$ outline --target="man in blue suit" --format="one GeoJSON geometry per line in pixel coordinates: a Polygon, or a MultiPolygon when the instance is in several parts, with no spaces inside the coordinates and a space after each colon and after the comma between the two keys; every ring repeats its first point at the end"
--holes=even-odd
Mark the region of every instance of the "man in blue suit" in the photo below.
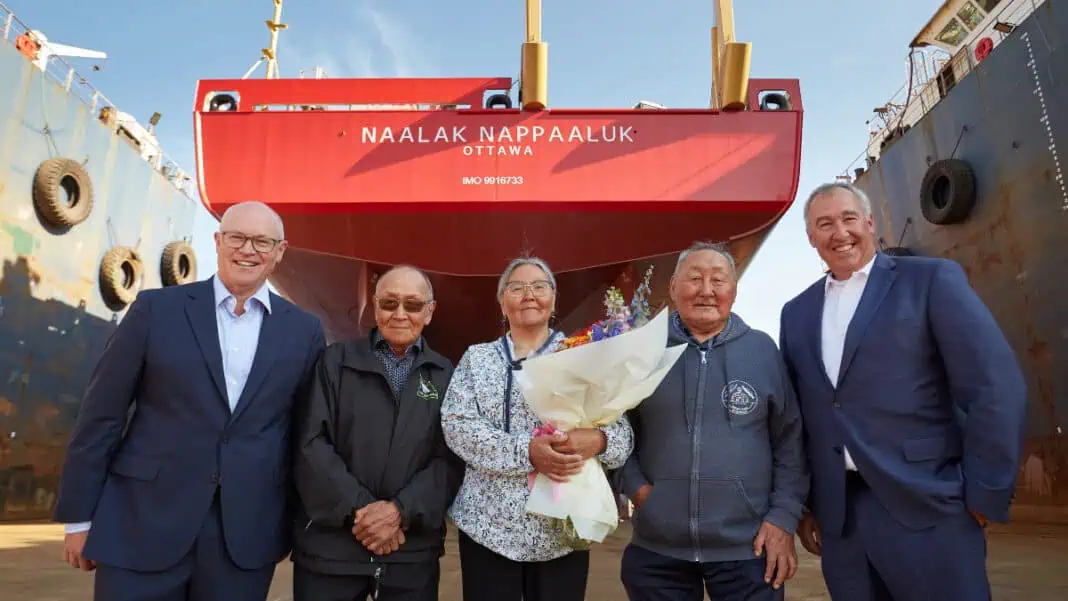
{"type": "Polygon", "coordinates": [[[286,249],[281,218],[263,203],[250,202],[236,205],[224,213],[216,239],[219,272],[207,281],[141,292],[106,346],[88,386],[68,448],[54,519],[66,524],[65,553],[68,563],[83,570],[96,570],[95,597],[96,601],[264,601],[276,566],[290,551],[291,503],[292,410],[310,381],[314,363],[325,344],[319,320],[269,291],[265,283],[286,249]]]}
{"type": "Polygon", "coordinates": [[[806,513],[797,531],[804,547],[821,558],[826,583],[834,601],[989,600],[990,590],[985,568],[986,545],[983,529],[988,520],[1007,522],[1024,438],[1027,396],[1025,382],[1013,351],[957,263],[943,259],[890,257],[876,251],[871,206],[863,192],[849,184],[835,183],[817,187],[804,205],[808,237],[831,272],[784,306],[781,318],[780,347],[801,404],[812,481],[806,513]]]}

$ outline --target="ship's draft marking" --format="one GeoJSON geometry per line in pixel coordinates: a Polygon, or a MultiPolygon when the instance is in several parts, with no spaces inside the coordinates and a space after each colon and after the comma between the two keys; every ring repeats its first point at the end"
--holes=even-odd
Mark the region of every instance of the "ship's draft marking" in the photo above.
{"type": "Polygon", "coordinates": [[[1028,65],[1033,75],[1035,82],[1034,94],[1038,97],[1042,115],[1039,121],[1045,126],[1049,140],[1049,148],[1056,170],[1056,179],[1062,193],[1062,210],[1068,210],[1068,190],[1065,183],[1050,119],[1044,97],[1035,57],[1030,39],[1029,32],[1024,32],[1020,35],[1026,46],[1029,59],[1028,65]]]}

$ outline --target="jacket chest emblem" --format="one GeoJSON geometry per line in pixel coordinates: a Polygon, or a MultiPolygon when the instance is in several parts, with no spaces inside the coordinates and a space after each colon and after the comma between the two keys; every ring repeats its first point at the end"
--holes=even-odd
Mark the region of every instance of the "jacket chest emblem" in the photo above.
{"type": "Polygon", "coordinates": [[[746,415],[752,412],[757,406],[759,398],[755,389],[751,384],[742,380],[730,380],[723,388],[721,392],[721,399],[723,404],[731,414],[738,415],[746,415]]]}
{"type": "Polygon", "coordinates": [[[437,389],[426,377],[424,373],[419,373],[419,380],[416,392],[417,397],[426,400],[439,400],[439,393],[437,389]]]}

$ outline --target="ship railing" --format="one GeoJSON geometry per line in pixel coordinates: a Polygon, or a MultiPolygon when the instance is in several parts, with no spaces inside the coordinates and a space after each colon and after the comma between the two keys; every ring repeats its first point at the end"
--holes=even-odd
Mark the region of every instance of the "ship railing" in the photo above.
{"type": "Polygon", "coordinates": [[[873,109],[877,117],[867,122],[869,138],[865,150],[855,157],[838,179],[852,181],[877,161],[882,151],[929,113],[942,99],[948,90],[970,73],[978,63],[975,57],[975,46],[983,37],[990,37],[995,47],[1011,33],[1011,29],[1048,0],[1008,0],[998,10],[985,18],[983,24],[969,33],[956,53],[952,54],[935,47],[911,49],[907,62],[906,81],[883,106],[873,109]],[[951,82],[947,83],[945,74],[952,72],[951,82]]]}
{"type": "MultiPolygon", "coordinates": [[[[90,113],[97,116],[103,121],[108,108],[118,114],[119,108],[96,88],[70,64],[60,56],[52,55],[47,60],[43,73],[89,108],[90,113]]],[[[142,157],[174,187],[191,199],[196,199],[196,191],[189,176],[176,161],[163,152],[157,143],[145,140],[142,144],[147,143],[151,148],[142,149],[142,157]]],[[[0,22],[2,22],[2,38],[4,43],[14,45],[17,37],[31,31],[4,3],[0,1],[0,22]]]]}
{"type": "Polygon", "coordinates": [[[368,104],[312,104],[308,105],[276,104],[255,105],[254,110],[259,111],[283,112],[290,111],[298,112],[307,111],[349,112],[369,112],[378,111],[382,112],[411,111],[425,112],[443,110],[470,109],[471,105],[463,105],[448,103],[372,103],[368,104]]]}

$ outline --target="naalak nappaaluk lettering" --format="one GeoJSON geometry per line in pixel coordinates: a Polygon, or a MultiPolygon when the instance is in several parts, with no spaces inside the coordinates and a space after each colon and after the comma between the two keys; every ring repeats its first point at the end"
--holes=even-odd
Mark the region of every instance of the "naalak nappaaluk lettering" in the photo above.
{"type": "MultiPolygon", "coordinates": [[[[538,125],[537,126],[498,127],[484,126],[478,128],[478,139],[473,142],[486,144],[515,143],[537,143],[540,139],[552,142],[585,143],[608,142],[635,142],[632,136],[633,126],[573,126],[569,128],[557,126],[547,127],[538,125]]],[[[404,127],[397,130],[391,127],[364,126],[362,130],[361,141],[366,144],[405,142],[418,143],[436,143],[467,144],[472,142],[467,139],[467,126],[411,127],[404,127]]]]}

